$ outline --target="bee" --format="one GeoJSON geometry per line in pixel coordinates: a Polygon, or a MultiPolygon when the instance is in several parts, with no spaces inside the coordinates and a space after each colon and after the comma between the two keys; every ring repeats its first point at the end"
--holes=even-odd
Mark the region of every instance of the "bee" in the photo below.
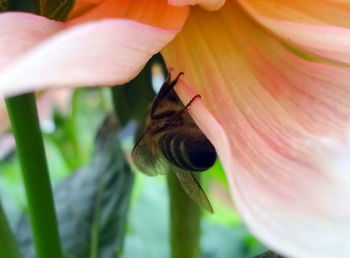
{"type": "Polygon", "coordinates": [[[162,86],[158,94],[155,98],[151,106],[149,115],[146,121],[146,129],[137,141],[132,152],[132,158],[137,168],[142,172],[148,175],[153,176],[167,173],[169,166],[176,176],[184,190],[191,199],[211,213],[213,213],[212,207],[208,199],[198,181],[195,174],[206,170],[213,166],[216,160],[216,152],[214,147],[195,123],[188,113],[188,107],[192,104],[195,99],[200,98],[200,95],[194,96],[185,107],[175,92],[174,88],[179,78],[184,73],[180,73],[172,82],[170,75],[162,86]]]}

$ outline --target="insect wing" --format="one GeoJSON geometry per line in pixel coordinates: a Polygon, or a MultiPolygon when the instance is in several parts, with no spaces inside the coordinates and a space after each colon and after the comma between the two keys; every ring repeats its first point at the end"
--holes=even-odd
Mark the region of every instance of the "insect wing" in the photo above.
{"type": "Polygon", "coordinates": [[[172,167],[182,187],[189,197],[195,202],[210,213],[212,214],[213,213],[213,209],[208,198],[207,197],[204,191],[200,185],[198,181],[193,174],[189,171],[184,170],[176,167],[172,167]]]}
{"type": "Polygon", "coordinates": [[[134,147],[132,151],[132,158],[137,168],[142,172],[150,176],[155,176],[161,174],[166,174],[167,170],[167,166],[161,158],[161,156],[158,151],[157,144],[154,140],[150,134],[148,129],[141,137],[137,143],[134,147]]]}

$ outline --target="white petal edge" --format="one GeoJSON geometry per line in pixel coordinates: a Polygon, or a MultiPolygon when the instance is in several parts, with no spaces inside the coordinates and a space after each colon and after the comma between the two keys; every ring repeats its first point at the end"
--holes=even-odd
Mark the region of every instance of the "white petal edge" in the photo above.
{"type": "Polygon", "coordinates": [[[15,12],[5,12],[0,14],[0,71],[37,44],[42,41],[63,29],[63,24],[61,23],[50,20],[44,17],[27,13],[15,12]]]}

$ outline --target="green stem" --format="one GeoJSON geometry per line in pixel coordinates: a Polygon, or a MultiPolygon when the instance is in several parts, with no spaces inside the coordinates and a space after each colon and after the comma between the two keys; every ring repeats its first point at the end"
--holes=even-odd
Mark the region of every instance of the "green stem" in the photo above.
{"type": "Polygon", "coordinates": [[[62,254],[59,236],[51,186],[48,171],[42,136],[41,134],[35,100],[35,95],[31,93],[26,94],[6,99],[6,103],[16,142],[17,153],[19,158],[28,200],[28,206],[33,235],[34,243],[36,250],[37,258],[61,258],[62,254]]]}
{"type": "Polygon", "coordinates": [[[174,258],[200,258],[200,245],[199,241],[200,231],[200,210],[197,204],[194,203],[187,195],[182,188],[174,173],[169,172],[168,179],[168,183],[170,202],[170,217],[171,257],[174,258]]]}
{"type": "Polygon", "coordinates": [[[15,240],[13,236],[10,228],[5,215],[1,202],[0,203],[0,240],[1,238],[0,245],[0,258],[20,258],[19,252],[18,252],[15,240]]]}

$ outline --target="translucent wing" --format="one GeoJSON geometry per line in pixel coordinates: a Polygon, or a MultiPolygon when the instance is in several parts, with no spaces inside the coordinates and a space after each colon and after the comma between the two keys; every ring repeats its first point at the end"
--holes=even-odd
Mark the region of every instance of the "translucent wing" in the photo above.
{"type": "Polygon", "coordinates": [[[213,209],[207,197],[195,176],[192,172],[178,168],[173,166],[172,168],[176,175],[182,187],[189,197],[195,202],[210,213],[213,213],[213,209]]]}
{"type": "Polygon", "coordinates": [[[157,144],[155,140],[149,132],[149,129],[147,129],[137,142],[132,151],[132,158],[137,168],[142,172],[150,176],[155,176],[161,174],[166,174],[168,169],[166,164],[159,154],[157,144]]]}

